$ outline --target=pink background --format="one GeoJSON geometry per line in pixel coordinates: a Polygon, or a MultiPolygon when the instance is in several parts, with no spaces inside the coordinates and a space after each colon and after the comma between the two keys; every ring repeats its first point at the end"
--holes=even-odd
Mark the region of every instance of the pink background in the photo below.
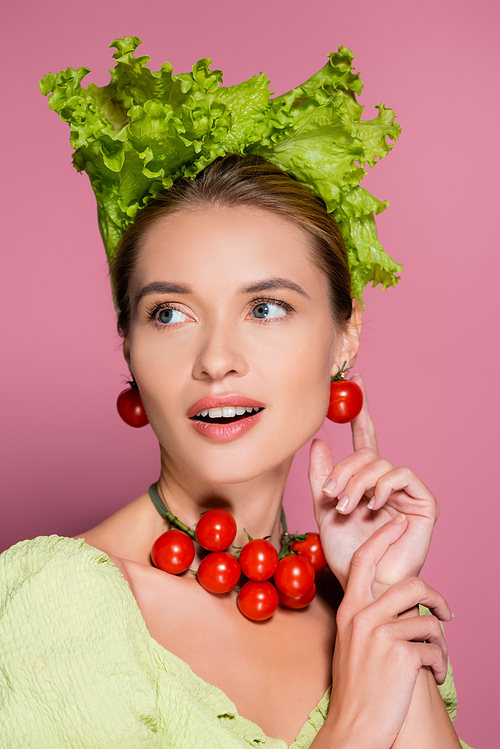
{"type": "MultiPolygon", "coordinates": [[[[182,73],[202,56],[212,57],[230,85],[265,69],[276,93],[284,92],[319,69],[340,43],[352,48],[365,86],[365,116],[372,117],[378,101],[394,108],[404,131],[393,153],[366,178],[366,186],[392,206],[378,221],[382,242],[390,254],[405,265],[402,283],[395,291],[368,290],[362,349],[356,370],[364,373],[383,455],[396,464],[410,464],[434,491],[443,509],[423,577],[446,595],[456,614],[447,631],[459,695],[459,734],[478,749],[496,747],[496,683],[498,627],[497,571],[499,506],[494,482],[498,463],[498,195],[498,6],[492,2],[421,0],[417,3],[364,0],[358,2],[259,0],[250,4],[217,0],[176,4],[151,0],[140,9],[136,1],[87,0],[85,4],[19,1],[3,12],[3,126],[1,339],[3,388],[0,550],[25,537],[54,532],[68,536],[82,532],[140,494],[159,473],[158,449],[149,427],[139,432],[126,427],[116,415],[115,400],[127,373],[116,332],[103,252],[97,229],[95,203],[87,179],[71,169],[67,125],[61,123],[38,92],[37,80],[49,71],[84,65],[94,69],[91,79],[102,86],[113,60],[107,46],[116,36],[139,35],[155,69],[167,58],[182,73]]],[[[296,459],[286,497],[292,529],[306,529],[313,524],[304,450],[296,459]]],[[[348,426],[322,428],[340,459],[350,451],[348,426]]]]}

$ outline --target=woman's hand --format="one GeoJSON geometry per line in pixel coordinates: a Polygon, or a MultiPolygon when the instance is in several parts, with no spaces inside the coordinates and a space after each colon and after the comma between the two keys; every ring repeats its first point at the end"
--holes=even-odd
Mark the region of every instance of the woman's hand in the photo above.
{"type": "MultiPolygon", "coordinates": [[[[406,578],[418,575],[427,555],[433,530],[439,514],[439,504],[424,483],[406,466],[397,468],[379,456],[375,430],[364,391],[364,404],[361,412],[352,423],[353,454],[335,465],[328,444],[322,440],[314,440],[311,447],[309,476],[314,502],[315,513],[327,561],[345,591],[352,555],[379,528],[400,513],[404,513],[408,520],[406,532],[387,551],[377,566],[374,582],[374,594],[379,595],[391,585],[406,578]]],[[[352,379],[364,389],[361,376],[356,374],[352,379]]]]}
{"type": "Polygon", "coordinates": [[[418,578],[413,577],[394,584],[375,601],[372,591],[377,567],[407,530],[408,520],[400,514],[377,530],[354,554],[352,558],[346,592],[337,614],[337,632],[332,671],[332,693],[329,713],[325,725],[327,733],[335,738],[333,746],[366,747],[373,749],[389,749],[395,741],[408,713],[419,671],[424,665],[431,668],[438,683],[443,683],[446,676],[448,654],[440,620],[450,621],[452,613],[444,598],[440,594],[418,578]],[[398,617],[420,603],[428,606],[436,615],[398,617]]]}

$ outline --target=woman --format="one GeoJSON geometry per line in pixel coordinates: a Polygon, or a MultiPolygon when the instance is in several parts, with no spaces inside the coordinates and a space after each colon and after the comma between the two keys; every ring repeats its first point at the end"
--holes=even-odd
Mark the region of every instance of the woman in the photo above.
{"type": "MultiPolygon", "coordinates": [[[[330,572],[318,580],[319,595],[301,612],[280,607],[270,619],[258,624],[239,613],[234,591],[219,596],[206,592],[190,571],[176,577],[153,567],[150,548],[169,526],[146,493],[95,528],[74,539],[51,537],[21,543],[3,555],[2,641],[12,643],[3,665],[5,700],[1,720],[11,746],[166,746],[371,747],[460,746],[436,684],[446,682],[448,652],[439,622],[453,616],[444,598],[417,577],[427,553],[439,506],[430,492],[409,468],[396,468],[378,455],[375,432],[365,401],[363,410],[353,422],[354,454],[335,466],[326,442],[314,440],[311,450],[310,479],[316,516],[330,572]],[[419,603],[435,612],[418,617],[419,603]]],[[[238,526],[234,547],[245,545],[247,534],[280,545],[281,497],[294,453],[318,431],[328,408],[330,379],[342,366],[353,367],[359,346],[360,303],[351,297],[351,280],[341,232],[323,204],[295,179],[259,156],[230,155],[211,161],[193,180],[181,179],[142,209],[124,236],[110,266],[126,359],[160,444],[162,467],[157,489],[162,505],[189,527],[195,526],[203,512],[215,506],[230,510],[238,526]],[[232,409],[220,417],[217,408],[232,409]]],[[[204,552],[198,547],[192,568],[197,569],[204,552]]],[[[443,693],[452,707],[450,678],[443,693]]]]}

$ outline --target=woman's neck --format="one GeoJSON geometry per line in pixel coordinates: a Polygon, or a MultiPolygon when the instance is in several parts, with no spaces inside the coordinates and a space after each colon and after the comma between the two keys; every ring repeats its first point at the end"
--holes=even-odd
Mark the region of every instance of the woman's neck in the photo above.
{"type": "Polygon", "coordinates": [[[228,484],[205,482],[199,477],[190,475],[177,469],[166,456],[162,454],[162,465],[158,488],[161,499],[171,512],[192,529],[198,521],[201,514],[209,509],[216,507],[227,509],[234,517],[239,531],[233,545],[242,547],[248,540],[245,530],[254,538],[270,537],[271,542],[279,550],[281,533],[280,527],[281,503],[285,484],[292,462],[292,458],[277,467],[246,482],[228,484]]]}

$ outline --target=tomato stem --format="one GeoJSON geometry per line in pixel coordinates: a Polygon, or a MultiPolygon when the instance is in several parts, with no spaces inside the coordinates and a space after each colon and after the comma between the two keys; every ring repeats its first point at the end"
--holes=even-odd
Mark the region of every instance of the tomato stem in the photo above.
{"type": "Polygon", "coordinates": [[[347,363],[345,360],[341,368],[337,365],[338,371],[335,375],[331,377],[331,382],[335,382],[344,380],[347,374],[347,372],[353,367],[346,367],[347,363]]]}
{"type": "Polygon", "coordinates": [[[194,531],[182,522],[174,515],[170,512],[161,499],[158,492],[156,482],[149,487],[149,495],[159,513],[168,521],[170,526],[172,525],[186,533],[191,538],[196,542],[196,535],[194,531]]]}
{"type": "Polygon", "coordinates": [[[281,508],[281,519],[282,531],[283,535],[287,535],[288,533],[288,529],[287,524],[286,517],[283,506],[281,508]]]}
{"type": "Polygon", "coordinates": [[[295,552],[290,550],[290,546],[294,540],[301,541],[306,540],[308,534],[290,534],[288,530],[286,518],[283,506],[281,508],[281,523],[282,527],[281,544],[281,548],[279,554],[280,561],[283,557],[295,554],[295,552]]]}
{"type": "Polygon", "coordinates": [[[174,525],[177,528],[183,531],[188,535],[194,540],[196,540],[196,535],[194,531],[182,522],[174,515],[168,510],[166,510],[165,516],[168,521],[170,525],[174,525]]]}

